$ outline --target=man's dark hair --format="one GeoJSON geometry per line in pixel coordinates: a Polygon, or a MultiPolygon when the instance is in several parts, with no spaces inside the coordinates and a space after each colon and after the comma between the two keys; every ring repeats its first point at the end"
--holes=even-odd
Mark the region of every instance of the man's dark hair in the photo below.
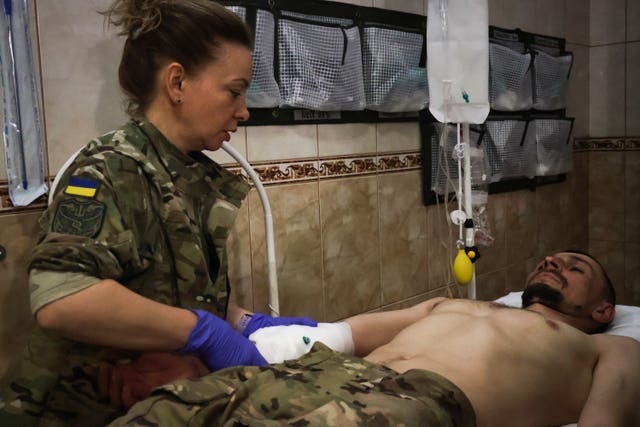
{"type": "Polygon", "coordinates": [[[572,249],[568,249],[563,251],[563,252],[579,254],[586,256],[595,261],[600,268],[602,272],[603,276],[605,280],[604,297],[605,300],[615,306],[616,302],[616,294],[615,289],[611,280],[606,271],[600,262],[592,255],[586,252],[580,250],[572,249]]]}

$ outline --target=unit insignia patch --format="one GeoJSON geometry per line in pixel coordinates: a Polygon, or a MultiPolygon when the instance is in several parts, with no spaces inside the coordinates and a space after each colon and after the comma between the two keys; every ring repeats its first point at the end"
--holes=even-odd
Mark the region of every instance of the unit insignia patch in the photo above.
{"type": "Polygon", "coordinates": [[[52,226],[52,230],[55,232],[78,235],[88,237],[95,237],[101,229],[104,218],[106,207],[103,203],[94,199],[82,199],[70,198],[61,202],[57,207],[52,226]]]}

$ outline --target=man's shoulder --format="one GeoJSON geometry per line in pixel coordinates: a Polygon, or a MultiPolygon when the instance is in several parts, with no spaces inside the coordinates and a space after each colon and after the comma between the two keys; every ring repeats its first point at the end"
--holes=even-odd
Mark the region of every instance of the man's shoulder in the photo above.
{"type": "Polygon", "coordinates": [[[633,338],[625,336],[616,335],[601,333],[588,335],[588,338],[597,353],[600,360],[616,360],[622,358],[626,360],[633,361],[634,364],[640,365],[640,342],[633,338]]]}
{"type": "Polygon", "coordinates": [[[625,336],[602,333],[598,333],[589,335],[591,341],[596,345],[600,347],[607,348],[614,347],[621,350],[628,349],[632,351],[640,351],[640,342],[633,338],[625,336]]]}

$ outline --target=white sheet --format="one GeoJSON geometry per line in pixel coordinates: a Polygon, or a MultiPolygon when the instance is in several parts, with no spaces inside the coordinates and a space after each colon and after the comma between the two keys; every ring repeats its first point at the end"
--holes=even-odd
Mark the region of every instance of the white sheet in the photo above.
{"type": "MultiPolygon", "coordinates": [[[[640,307],[624,305],[616,305],[616,315],[612,323],[605,333],[615,335],[627,336],[640,341],[640,307]]],[[[521,297],[523,292],[512,292],[496,300],[496,301],[509,306],[517,307],[521,307],[521,297]]]]}

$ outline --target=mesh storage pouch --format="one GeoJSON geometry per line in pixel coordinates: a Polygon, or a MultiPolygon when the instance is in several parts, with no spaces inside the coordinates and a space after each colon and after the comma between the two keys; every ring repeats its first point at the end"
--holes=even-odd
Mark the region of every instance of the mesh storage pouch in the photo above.
{"type": "Polygon", "coordinates": [[[534,57],[534,101],[533,108],[540,110],[553,110],[564,109],[567,103],[568,81],[573,58],[571,54],[567,54],[556,56],[540,50],[536,49],[534,57]]]}
{"type": "Polygon", "coordinates": [[[226,8],[232,11],[242,19],[243,21],[246,20],[246,11],[245,7],[239,6],[226,6],[226,8]]]}
{"type": "Polygon", "coordinates": [[[426,108],[428,101],[428,89],[426,64],[420,62],[425,60],[422,52],[426,48],[423,34],[418,31],[413,32],[378,26],[365,26],[363,33],[364,84],[367,109],[384,112],[395,112],[418,111],[426,108]]]}
{"type": "Polygon", "coordinates": [[[348,27],[354,24],[353,19],[338,17],[330,16],[316,15],[299,12],[292,11],[288,10],[281,10],[280,15],[284,17],[298,18],[302,20],[309,21],[317,23],[332,24],[344,26],[348,27]]]}
{"type": "Polygon", "coordinates": [[[503,180],[522,177],[531,178],[536,175],[536,149],[535,138],[524,138],[527,127],[527,121],[523,119],[505,119],[503,120],[487,120],[485,124],[486,129],[482,144],[490,165],[491,175],[491,182],[497,182],[503,180]]]}
{"type": "Polygon", "coordinates": [[[510,47],[495,43],[490,43],[489,50],[490,78],[490,102],[491,108],[500,111],[521,111],[530,109],[533,105],[532,84],[532,58],[530,53],[524,52],[524,45],[510,47]]]}
{"type": "MultiPolygon", "coordinates": [[[[274,69],[274,47],[275,21],[273,16],[270,12],[258,9],[256,13],[254,49],[252,53],[252,79],[246,95],[247,108],[268,108],[277,107],[280,103],[280,97],[279,88],[275,78],[274,69]]],[[[239,6],[229,6],[227,7],[246,21],[246,8],[239,6]]]]}
{"type": "Polygon", "coordinates": [[[363,110],[365,106],[364,88],[362,70],[362,58],[359,29],[355,26],[346,26],[338,23],[322,22],[289,16],[281,16],[278,20],[278,48],[281,107],[294,107],[325,111],[352,110],[363,110]]]}
{"type": "MultiPolygon", "coordinates": [[[[441,123],[433,123],[433,129],[430,140],[431,156],[431,190],[438,194],[442,195],[446,193],[456,192],[458,188],[458,159],[454,149],[457,143],[456,126],[450,125],[446,127],[441,123]],[[442,134],[446,131],[446,135],[442,134]]],[[[481,135],[478,131],[470,128],[470,140],[472,145],[476,145],[480,139],[481,135]]]]}
{"type": "Polygon", "coordinates": [[[529,124],[527,133],[532,132],[537,148],[537,161],[536,176],[546,176],[562,174],[570,171],[572,164],[572,147],[568,140],[571,132],[573,121],[572,119],[534,119],[529,124]]]}

